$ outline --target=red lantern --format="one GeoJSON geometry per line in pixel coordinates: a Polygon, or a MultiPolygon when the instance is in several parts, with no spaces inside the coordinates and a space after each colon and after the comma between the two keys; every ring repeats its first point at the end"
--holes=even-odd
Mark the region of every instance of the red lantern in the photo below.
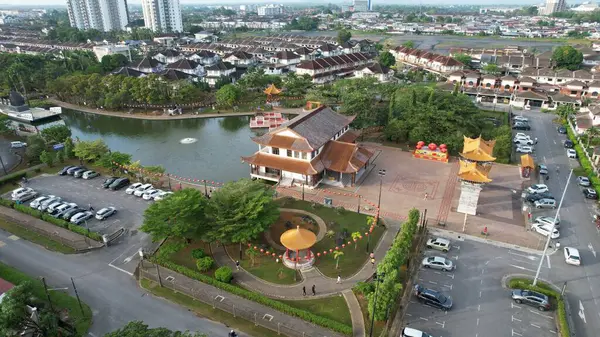
{"type": "MultiPolygon", "coordinates": [[[[348,241],[348,245],[352,244],[351,243],[351,241],[348,241]]],[[[355,241],[356,241],[356,240],[355,239],[355,241]]]]}
{"type": "Polygon", "coordinates": [[[251,245],[252,244],[248,243],[248,247],[251,247],[251,245]]]}
{"type": "Polygon", "coordinates": [[[257,246],[254,246],[254,249],[258,249],[257,246]]]}
{"type": "Polygon", "coordinates": [[[447,148],[442,148],[440,149],[442,153],[446,153],[447,152],[447,148]]]}
{"type": "Polygon", "coordinates": [[[425,142],[423,141],[419,141],[417,144],[417,146],[421,146],[421,147],[425,145],[425,142]]]}
{"type": "Polygon", "coordinates": [[[261,248],[260,251],[261,253],[264,252],[264,249],[261,248]]]}
{"type": "Polygon", "coordinates": [[[372,232],[373,231],[373,227],[372,226],[369,230],[369,232],[372,232]]]}
{"type": "Polygon", "coordinates": [[[328,250],[332,253],[333,251],[333,249],[328,250]]]}
{"type": "Polygon", "coordinates": [[[320,257],[321,253],[319,252],[318,251],[317,256],[320,257]]]}
{"type": "Polygon", "coordinates": [[[345,248],[346,245],[344,244],[342,244],[342,248],[345,248]]]}
{"type": "Polygon", "coordinates": [[[284,257],[281,255],[279,255],[279,258],[282,259],[284,257]]]}
{"type": "Polygon", "coordinates": [[[438,147],[441,149],[446,149],[447,147],[447,145],[446,144],[442,144],[438,147]]]}
{"type": "Polygon", "coordinates": [[[335,250],[339,250],[339,247],[337,246],[336,245],[335,250]]]}
{"type": "Polygon", "coordinates": [[[416,148],[417,149],[419,150],[422,149],[423,145],[417,145],[416,148]]]}
{"type": "Polygon", "coordinates": [[[355,238],[352,240],[355,242],[358,240],[355,238]]]}
{"type": "Polygon", "coordinates": [[[437,145],[433,143],[430,143],[428,146],[428,148],[432,151],[434,151],[437,147],[437,145]]]}
{"type": "Polygon", "coordinates": [[[365,236],[368,236],[369,233],[367,232],[365,232],[365,236]]]}
{"type": "Polygon", "coordinates": [[[327,253],[327,251],[325,251],[324,250],[323,255],[326,255],[327,253]]]}
{"type": "Polygon", "coordinates": [[[275,257],[277,255],[274,253],[272,253],[272,256],[275,257]]]}

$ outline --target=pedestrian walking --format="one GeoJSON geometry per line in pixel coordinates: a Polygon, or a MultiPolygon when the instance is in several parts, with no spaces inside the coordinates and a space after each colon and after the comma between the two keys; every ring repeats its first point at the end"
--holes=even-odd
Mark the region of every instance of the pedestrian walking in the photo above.
{"type": "Polygon", "coordinates": [[[314,297],[316,294],[316,287],[313,283],[312,288],[312,293],[314,297]]]}
{"type": "Polygon", "coordinates": [[[303,296],[306,296],[306,288],[304,285],[302,289],[303,289],[303,296]]]}
{"type": "Polygon", "coordinates": [[[94,210],[94,209],[91,204],[91,203],[87,206],[89,206],[89,211],[93,212],[94,210]]]}
{"type": "Polygon", "coordinates": [[[239,260],[236,260],[235,264],[236,266],[237,271],[241,270],[240,269],[240,264],[239,260]]]}
{"type": "Polygon", "coordinates": [[[373,251],[371,252],[369,257],[370,257],[372,260],[375,256],[373,251]]]}
{"type": "Polygon", "coordinates": [[[375,266],[375,258],[371,258],[372,268],[376,267],[375,266]]]}
{"type": "Polygon", "coordinates": [[[549,179],[549,175],[546,175],[545,180],[548,181],[549,179]]]}
{"type": "Polygon", "coordinates": [[[424,200],[427,200],[428,196],[428,193],[425,193],[424,198],[424,200]]]}
{"type": "Polygon", "coordinates": [[[339,274],[337,277],[337,282],[335,283],[340,284],[341,284],[341,277],[339,274]]]}

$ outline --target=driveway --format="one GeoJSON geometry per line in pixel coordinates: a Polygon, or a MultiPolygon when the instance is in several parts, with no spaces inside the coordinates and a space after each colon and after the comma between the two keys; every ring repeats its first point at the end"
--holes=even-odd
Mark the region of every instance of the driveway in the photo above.
{"type": "Polygon", "coordinates": [[[25,148],[15,149],[11,148],[11,140],[0,138],[0,158],[1,162],[0,170],[0,176],[5,176],[5,169],[9,174],[12,169],[20,163],[21,157],[25,153],[25,148]]]}

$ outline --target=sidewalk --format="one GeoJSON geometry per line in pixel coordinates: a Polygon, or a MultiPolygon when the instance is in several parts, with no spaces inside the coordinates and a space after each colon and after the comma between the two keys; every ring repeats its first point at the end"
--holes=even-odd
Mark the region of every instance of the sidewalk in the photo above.
{"type": "Polygon", "coordinates": [[[57,226],[7,207],[0,206],[0,218],[13,222],[27,229],[47,236],[54,240],[55,240],[80,252],[103,247],[103,244],[79,234],[73,232],[67,229],[57,226]]]}
{"type": "MultiPolygon", "coordinates": [[[[234,116],[253,116],[256,111],[236,112],[210,113],[201,113],[197,115],[196,114],[188,113],[180,115],[175,115],[171,116],[162,114],[158,115],[154,115],[137,113],[132,113],[113,111],[102,109],[90,108],[69,103],[57,100],[52,98],[48,98],[47,101],[67,109],[75,110],[93,114],[111,116],[135,119],[154,120],[172,120],[187,119],[212,118],[234,116]]],[[[298,114],[302,113],[302,108],[292,108],[288,109],[277,109],[276,112],[280,112],[284,114],[298,114]]]]}

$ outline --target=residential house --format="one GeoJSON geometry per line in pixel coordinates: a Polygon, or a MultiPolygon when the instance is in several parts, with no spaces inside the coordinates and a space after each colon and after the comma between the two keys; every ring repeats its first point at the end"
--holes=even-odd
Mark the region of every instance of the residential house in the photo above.
{"type": "Polygon", "coordinates": [[[327,57],[336,56],[342,54],[342,50],[335,45],[328,43],[322,44],[324,45],[319,46],[318,51],[322,57],[327,57]]]}
{"type": "Polygon", "coordinates": [[[589,128],[593,127],[600,128],[600,106],[593,106],[586,109],[582,108],[576,116],[575,125],[575,131],[579,134],[584,134],[589,128]]]}
{"type": "Polygon", "coordinates": [[[354,78],[376,78],[380,82],[390,82],[393,78],[393,70],[382,66],[380,63],[372,63],[360,67],[354,71],[354,78]]]}
{"type": "Polygon", "coordinates": [[[308,47],[301,47],[293,51],[300,56],[301,61],[314,59],[317,52],[315,50],[307,48],[308,47]]]}
{"type": "Polygon", "coordinates": [[[362,53],[354,53],[352,54],[344,54],[342,55],[303,61],[297,65],[295,71],[297,75],[309,74],[313,79],[313,83],[320,84],[330,82],[338,78],[351,75],[357,67],[367,64],[372,59],[369,55],[362,53]]]}
{"type": "Polygon", "coordinates": [[[136,77],[134,78],[144,77],[148,75],[145,73],[132,68],[126,67],[122,67],[110,73],[113,75],[121,75],[129,77],[136,77]]]}
{"type": "Polygon", "coordinates": [[[185,58],[185,56],[180,52],[176,50],[172,49],[167,49],[167,50],[156,53],[152,58],[153,58],[159,61],[164,64],[168,64],[176,62],[185,58]]]}
{"type": "Polygon", "coordinates": [[[188,55],[187,54],[187,59],[194,61],[205,66],[207,66],[215,64],[220,60],[220,57],[215,53],[205,50],[199,50],[201,51],[194,52],[188,55]]]}
{"type": "Polygon", "coordinates": [[[234,79],[236,71],[236,68],[232,63],[220,61],[215,64],[205,67],[206,76],[202,79],[212,87],[214,87],[217,82],[222,78],[227,78],[234,79]]]}
{"type": "Polygon", "coordinates": [[[128,67],[144,73],[158,73],[164,70],[164,64],[154,58],[144,57],[142,60],[135,62],[130,63],[128,67]]]}
{"type": "Polygon", "coordinates": [[[240,68],[247,68],[257,64],[257,61],[252,54],[242,51],[234,51],[234,52],[227,54],[223,57],[223,61],[228,62],[240,68]]]}
{"type": "Polygon", "coordinates": [[[204,66],[194,61],[186,59],[183,59],[167,65],[166,64],[165,69],[171,69],[180,71],[194,76],[201,77],[205,75],[205,71],[204,66]]]}

